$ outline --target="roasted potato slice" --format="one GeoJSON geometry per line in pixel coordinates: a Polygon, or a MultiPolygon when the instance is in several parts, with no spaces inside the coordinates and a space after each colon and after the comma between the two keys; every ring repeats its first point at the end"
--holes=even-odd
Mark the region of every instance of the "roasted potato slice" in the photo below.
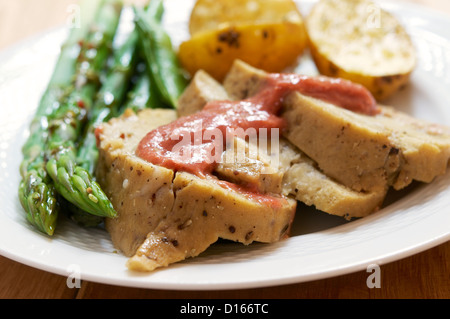
{"type": "Polygon", "coordinates": [[[296,23],[300,21],[298,9],[294,1],[290,0],[197,0],[191,13],[189,24],[189,30],[192,35],[199,32],[211,30],[222,29],[228,26],[234,25],[251,24],[270,24],[276,22],[291,22],[296,23]]]}
{"type": "Polygon", "coordinates": [[[189,40],[182,43],[179,48],[179,59],[184,68],[192,75],[201,69],[207,72],[217,80],[222,81],[235,60],[239,59],[257,68],[270,72],[279,72],[294,64],[305,48],[306,44],[306,37],[302,24],[282,23],[278,24],[256,25],[243,25],[198,33],[189,40]]]}
{"type": "Polygon", "coordinates": [[[306,20],[306,26],[312,56],[320,73],[328,76],[344,78],[363,85],[370,90],[378,101],[383,101],[392,95],[407,83],[416,64],[416,52],[410,37],[396,18],[373,2],[366,0],[321,0],[312,9],[306,20]]]}
{"type": "Polygon", "coordinates": [[[246,0],[238,1],[198,0],[192,10],[190,24],[191,38],[181,44],[179,48],[179,58],[184,68],[193,75],[200,69],[204,70],[217,80],[222,81],[235,59],[240,59],[255,67],[271,72],[279,72],[294,64],[307,46],[307,37],[303,19],[293,0],[246,0]]]}

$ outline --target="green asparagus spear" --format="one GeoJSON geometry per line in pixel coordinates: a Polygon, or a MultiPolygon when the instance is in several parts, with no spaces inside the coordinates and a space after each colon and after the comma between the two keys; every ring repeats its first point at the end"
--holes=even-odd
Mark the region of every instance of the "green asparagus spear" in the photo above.
{"type": "MultiPolygon", "coordinates": [[[[122,104],[127,91],[129,82],[136,63],[137,40],[137,32],[131,32],[125,42],[120,46],[114,49],[112,65],[108,71],[104,82],[97,96],[96,101],[90,112],[87,127],[82,139],[78,147],[76,164],[86,170],[91,176],[95,177],[95,169],[98,158],[98,151],[96,143],[95,129],[101,123],[115,115],[122,104]]],[[[71,219],[77,223],[85,227],[93,227],[103,223],[103,217],[94,215],[87,212],[77,206],[69,204],[65,206],[70,210],[71,219]]]]}
{"type": "MultiPolygon", "coordinates": [[[[89,122],[84,136],[78,150],[77,160],[79,165],[85,169],[91,174],[94,174],[95,167],[98,157],[98,151],[96,144],[95,130],[98,125],[114,116],[118,115],[121,107],[126,97],[131,79],[139,58],[139,34],[135,28],[128,36],[124,42],[114,51],[112,65],[101,88],[94,105],[89,113],[89,122]]],[[[162,16],[162,4],[156,0],[151,0],[145,11],[145,20],[154,19],[160,21],[162,16]]]]}
{"type": "Polygon", "coordinates": [[[150,80],[154,81],[160,92],[163,100],[173,108],[177,108],[177,102],[179,97],[186,87],[188,82],[184,72],[179,63],[177,55],[173,48],[171,40],[169,36],[160,23],[153,19],[145,19],[145,15],[142,9],[135,7],[135,23],[140,35],[140,40],[144,54],[144,56],[150,75],[150,80]]]}
{"type": "MultiPolygon", "coordinates": [[[[119,43],[114,49],[112,62],[107,72],[105,79],[97,96],[95,103],[88,114],[88,125],[78,148],[76,164],[83,168],[94,177],[98,156],[98,151],[96,143],[95,129],[103,122],[119,114],[122,105],[131,81],[131,78],[136,67],[139,56],[138,33],[136,29],[127,34],[124,42],[120,43],[121,37],[119,37],[119,43]]],[[[67,205],[71,213],[71,218],[79,224],[89,227],[98,225],[103,221],[102,217],[92,215],[73,205],[67,205]]],[[[146,18],[160,20],[162,15],[161,4],[156,1],[151,1],[146,8],[146,18]]]]}
{"type": "Polygon", "coordinates": [[[100,226],[104,221],[104,217],[93,215],[86,212],[80,208],[67,201],[61,197],[59,201],[61,206],[61,210],[65,212],[70,219],[78,225],[85,228],[90,228],[100,226]]]}
{"type": "Polygon", "coordinates": [[[130,109],[137,112],[146,108],[155,108],[165,106],[165,104],[162,100],[159,92],[152,81],[151,81],[146,69],[145,68],[144,72],[140,73],[127,95],[127,99],[121,110],[130,109]]]}
{"type": "Polygon", "coordinates": [[[136,33],[132,32],[122,46],[115,50],[113,66],[108,73],[106,78],[101,88],[96,101],[90,113],[88,125],[84,136],[79,147],[77,157],[77,163],[91,174],[94,174],[95,167],[98,156],[98,151],[96,145],[95,129],[98,125],[107,120],[117,113],[124,100],[135,64],[136,60],[136,46],[138,38],[136,33]]]}
{"type": "Polygon", "coordinates": [[[147,18],[152,19],[159,23],[161,23],[163,17],[164,11],[164,9],[163,0],[150,0],[148,5],[145,9],[146,14],[145,12],[144,16],[147,18]]]}
{"type": "MultiPolygon", "coordinates": [[[[135,113],[146,108],[154,108],[168,105],[162,101],[161,95],[154,81],[150,80],[149,72],[146,65],[144,55],[144,51],[139,40],[139,62],[136,67],[135,74],[135,81],[132,81],[131,89],[127,94],[125,103],[119,110],[119,112],[116,116],[121,114],[125,109],[132,109],[135,113]]],[[[148,19],[152,19],[159,23],[161,23],[163,17],[164,11],[163,1],[159,0],[152,0],[146,10],[146,15],[148,19]]]]}
{"type": "Polygon", "coordinates": [[[81,5],[81,18],[79,27],[71,29],[66,40],[62,45],[60,54],[54,68],[51,78],[43,95],[30,125],[30,134],[22,148],[23,160],[20,166],[20,171],[22,179],[19,186],[19,198],[26,214],[27,220],[39,230],[49,235],[53,235],[59,210],[56,191],[46,171],[44,153],[48,124],[47,116],[56,110],[69,90],[75,73],[76,61],[80,51],[79,43],[88,33],[90,25],[93,21],[102,1],[98,0],[84,0],[81,5]]]}
{"type": "Polygon", "coordinates": [[[92,109],[96,93],[100,85],[99,75],[105,68],[112,49],[112,43],[118,26],[123,5],[120,0],[108,0],[100,9],[96,21],[95,26],[87,41],[83,45],[83,51],[78,65],[74,90],[63,104],[49,118],[49,135],[46,153],[48,160],[46,167],[47,171],[54,183],[56,190],[68,201],[91,214],[104,217],[115,217],[116,213],[110,201],[88,171],[81,167],[76,165],[77,141],[87,120],[87,116],[92,109]]]}

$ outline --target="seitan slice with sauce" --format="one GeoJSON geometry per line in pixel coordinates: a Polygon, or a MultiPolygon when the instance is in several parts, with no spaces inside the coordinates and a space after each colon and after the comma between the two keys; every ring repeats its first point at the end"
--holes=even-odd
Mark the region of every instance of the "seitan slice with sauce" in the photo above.
{"type": "Polygon", "coordinates": [[[269,200],[265,197],[257,198],[248,197],[237,191],[223,187],[213,180],[203,179],[188,173],[177,173],[173,183],[175,201],[171,211],[155,230],[149,233],[147,238],[133,257],[128,260],[127,265],[130,269],[140,271],[150,271],[188,258],[197,256],[220,238],[238,242],[248,245],[253,242],[273,243],[288,237],[297,205],[295,200],[276,196],[269,200]]]}
{"type": "MultiPolygon", "coordinates": [[[[385,192],[390,186],[398,190],[406,187],[414,180],[421,182],[431,182],[436,177],[446,172],[450,155],[450,135],[448,127],[417,119],[386,106],[379,106],[380,113],[374,116],[359,114],[313,98],[305,96],[296,91],[287,95],[284,100],[284,108],[281,115],[287,122],[287,129],[282,135],[311,158],[323,174],[356,191],[367,192],[385,192]]],[[[224,87],[233,99],[244,99],[257,92],[264,83],[267,73],[250,66],[237,59],[223,83],[224,87]]]]}
{"type": "MultiPolygon", "coordinates": [[[[281,188],[281,192],[317,209],[326,213],[344,217],[348,219],[366,216],[380,209],[382,205],[387,192],[387,188],[374,192],[362,192],[353,190],[322,173],[315,162],[295,146],[282,137],[278,142],[279,150],[272,149],[270,142],[265,150],[271,152],[271,156],[277,160],[261,160],[251,156],[244,161],[220,163],[216,169],[216,173],[222,178],[232,181],[238,184],[244,184],[251,180],[261,192],[270,189],[274,190],[281,188]],[[270,167],[276,172],[273,174],[261,174],[261,169],[270,167]],[[254,161],[256,163],[250,167],[242,163],[254,161]],[[278,168],[267,163],[279,162],[278,168]]],[[[251,67],[237,59],[234,69],[232,68],[223,85],[225,90],[229,93],[229,99],[237,100],[246,98],[248,94],[256,94],[259,89],[264,82],[265,72],[251,67]]],[[[216,89],[217,83],[206,81],[202,81],[200,86],[199,82],[192,84],[195,88],[188,88],[187,92],[193,90],[203,96],[207,94],[200,92],[210,92],[216,89]]],[[[193,113],[201,110],[208,101],[204,99],[193,108],[189,108],[193,113]]],[[[200,77],[208,76],[201,72],[200,77]]],[[[258,150],[258,155],[265,152],[258,150]]],[[[187,102],[182,100],[180,106],[187,102]]],[[[200,102],[199,98],[193,100],[200,102]]],[[[224,98],[222,93],[219,98],[224,98]]],[[[224,156],[229,151],[225,150],[224,156]]],[[[240,143],[245,143],[241,139],[240,143]]]]}
{"type": "Polygon", "coordinates": [[[138,115],[131,111],[127,111],[121,117],[112,119],[106,124],[102,126],[101,132],[98,136],[99,148],[99,157],[97,171],[97,179],[118,213],[118,217],[113,219],[106,219],[105,224],[106,229],[110,234],[114,246],[128,256],[132,256],[145,239],[148,233],[158,225],[161,219],[165,217],[173,206],[174,198],[172,188],[172,183],[174,176],[174,171],[162,167],[153,165],[135,156],[134,151],[141,138],[151,129],[170,122],[176,118],[176,112],[172,110],[152,110],[142,112],[138,115]]]}
{"type": "Polygon", "coordinates": [[[239,185],[248,186],[254,188],[257,192],[264,193],[273,193],[280,194],[282,191],[282,183],[284,172],[279,167],[277,158],[271,158],[269,154],[271,147],[270,143],[266,141],[266,148],[260,144],[247,141],[242,138],[235,137],[230,145],[228,145],[222,155],[222,160],[217,166],[214,171],[219,178],[239,185]]]}
{"type": "Polygon", "coordinates": [[[128,264],[129,269],[149,271],[199,254],[219,238],[227,239],[247,244],[256,241],[269,243],[283,239],[288,235],[295,214],[297,202],[278,194],[258,195],[214,178],[204,179],[188,173],[177,172],[146,162],[135,155],[136,146],[149,130],[172,121],[176,118],[176,112],[171,110],[153,110],[149,109],[136,114],[129,111],[122,116],[102,125],[98,133],[99,148],[100,152],[97,177],[100,184],[110,198],[118,213],[118,218],[106,220],[106,229],[110,233],[114,246],[131,258],[128,264]]]}
{"type": "Polygon", "coordinates": [[[224,100],[228,99],[228,95],[222,85],[207,73],[202,70],[198,70],[195,74],[191,81],[178,100],[177,109],[178,115],[179,117],[192,114],[202,109],[207,102],[215,100],[224,100]]]}
{"type": "Polygon", "coordinates": [[[287,128],[284,134],[286,138],[318,163],[318,167],[324,174],[357,191],[374,192],[383,191],[394,182],[402,167],[402,153],[390,139],[391,132],[384,127],[380,121],[373,121],[375,117],[363,116],[358,114],[315,99],[304,96],[298,93],[291,93],[285,99],[283,117],[287,122],[287,128]]]}

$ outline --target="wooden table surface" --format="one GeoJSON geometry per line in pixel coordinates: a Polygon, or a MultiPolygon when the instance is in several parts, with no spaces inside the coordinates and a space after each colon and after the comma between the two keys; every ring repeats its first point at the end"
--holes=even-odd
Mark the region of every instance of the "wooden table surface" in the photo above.
{"type": "MultiPolygon", "coordinates": [[[[33,299],[37,298],[54,299],[95,299],[100,298],[113,299],[144,298],[163,299],[244,298],[256,299],[265,298],[323,298],[379,299],[383,298],[394,299],[401,298],[446,299],[450,298],[450,241],[418,254],[380,266],[381,288],[368,288],[366,282],[370,273],[362,271],[337,277],[290,285],[253,289],[214,291],[170,291],[122,287],[83,281],[80,288],[69,288],[66,284],[67,278],[30,267],[0,256],[0,299],[33,299]]],[[[0,50],[5,48],[49,28],[60,25],[68,20],[68,7],[77,0],[0,0],[0,50]]],[[[409,2],[418,3],[449,14],[450,20],[450,0],[404,0],[405,6],[409,2]]]]}

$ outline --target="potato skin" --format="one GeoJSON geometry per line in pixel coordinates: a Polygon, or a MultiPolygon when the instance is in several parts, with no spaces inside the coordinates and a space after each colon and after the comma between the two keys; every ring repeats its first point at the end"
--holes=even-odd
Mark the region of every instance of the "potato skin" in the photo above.
{"type": "Polygon", "coordinates": [[[312,42],[309,45],[310,52],[316,66],[320,74],[331,77],[347,79],[355,83],[358,83],[366,87],[372,94],[376,100],[381,102],[386,100],[407,85],[413,70],[409,72],[401,74],[395,74],[380,76],[372,76],[368,74],[352,72],[348,72],[344,68],[337,65],[326,56],[320,53],[319,49],[312,42]]]}
{"type": "Polygon", "coordinates": [[[255,67],[270,72],[280,72],[294,64],[307,46],[307,37],[303,22],[297,23],[281,23],[254,25],[243,25],[231,26],[215,30],[210,30],[196,33],[188,40],[182,43],[179,48],[179,58],[183,67],[192,75],[201,69],[207,72],[217,80],[222,81],[235,60],[239,59],[255,67]]]}
{"type": "Polygon", "coordinates": [[[367,88],[379,102],[385,101],[408,83],[416,64],[416,52],[409,35],[397,19],[393,15],[379,7],[376,3],[366,0],[320,0],[312,9],[306,20],[306,28],[308,35],[308,43],[312,57],[320,73],[327,76],[343,78],[361,84],[367,88]]]}

